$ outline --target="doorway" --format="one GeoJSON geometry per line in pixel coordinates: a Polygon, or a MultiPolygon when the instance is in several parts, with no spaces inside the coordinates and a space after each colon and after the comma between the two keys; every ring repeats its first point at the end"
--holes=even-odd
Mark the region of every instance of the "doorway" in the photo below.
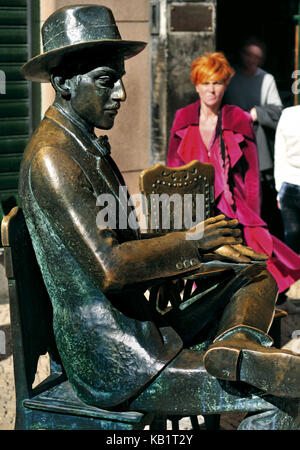
{"type": "Polygon", "coordinates": [[[265,42],[267,49],[266,60],[262,68],[274,76],[284,107],[291,106],[294,104],[294,96],[291,88],[294,81],[292,74],[295,69],[295,37],[296,23],[292,17],[298,13],[298,6],[299,0],[278,1],[270,0],[253,0],[249,1],[233,0],[218,0],[217,5],[217,22],[216,49],[224,52],[226,56],[232,65],[237,64],[238,58],[238,52],[240,45],[247,37],[254,36],[265,42]]]}

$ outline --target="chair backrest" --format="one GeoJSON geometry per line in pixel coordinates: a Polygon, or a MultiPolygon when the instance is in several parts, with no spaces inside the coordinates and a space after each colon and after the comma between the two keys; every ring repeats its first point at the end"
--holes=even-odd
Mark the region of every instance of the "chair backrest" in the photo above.
{"type": "Polygon", "coordinates": [[[21,208],[15,207],[3,219],[1,225],[1,233],[4,250],[4,258],[6,274],[8,281],[13,347],[14,366],[16,395],[17,399],[32,397],[32,386],[36,373],[39,356],[48,352],[56,362],[60,362],[54,338],[52,324],[52,308],[33,249],[31,240],[21,208]]]}
{"type": "Polygon", "coordinates": [[[190,228],[189,217],[195,224],[199,215],[202,221],[213,215],[214,199],[214,169],[212,165],[194,160],[186,165],[174,168],[158,164],[149,169],[143,170],[139,176],[139,188],[145,199],[144,206],[144,210],[147,220],[147,231],[153,233],[158,232],[158,233],[190,228]],[[167,194],[164,199],[163,194],[167,194]]]}

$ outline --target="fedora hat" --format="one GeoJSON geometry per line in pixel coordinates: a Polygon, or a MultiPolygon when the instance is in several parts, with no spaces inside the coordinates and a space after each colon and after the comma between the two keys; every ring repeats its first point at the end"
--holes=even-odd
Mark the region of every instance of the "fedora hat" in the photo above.
{"type": "Polygon", "coordinates": [[[93,5],[72,5],[74,6],[64,7],[54,12],[45,22],[42,28],[43,53],[34,57],[22,66],[20,70],[22,75],[27,79],[39,82],[49,82],[51,75],[57,68],[66,64],[76,66],[81,58],[90,59],[92,62],[96,55],[108,55],[116,53],[127,59],[136,55],[146,47],[146,42],[122,40],[112,12],[109,8],[103,6],[93,5]]]}

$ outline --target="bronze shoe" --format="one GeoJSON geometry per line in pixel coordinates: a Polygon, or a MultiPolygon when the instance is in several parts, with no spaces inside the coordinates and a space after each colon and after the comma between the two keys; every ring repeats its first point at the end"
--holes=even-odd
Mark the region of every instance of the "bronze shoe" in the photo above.
{"type": "Polygon", "coordinates": [[[275,396],[289,398],[295,398],[300,397],[300,355],[288,350],[281,350],[274,347],[267,347],[253,340],[253,336],[243,332],[238,332],[215,342],[209,347],[204,356],[204,365],[208,373],[217,378],[232,381],[243,381],[264,391],[275,396]]]}

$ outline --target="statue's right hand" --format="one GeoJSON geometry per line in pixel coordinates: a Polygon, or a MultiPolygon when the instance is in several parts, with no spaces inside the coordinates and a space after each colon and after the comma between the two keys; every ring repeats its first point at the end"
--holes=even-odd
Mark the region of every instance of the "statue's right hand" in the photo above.
{"type": "Polygon", "coordinates": [[[236,228],[239,222],[235,219],[228,219],[222,214],[215,217],[212,217],[198,224],[186,232],[186,238],[189,240],[196,240],[199,250],[204,253],[213,251],[219,247],[225,245],[238,244],[242,243],[242,239],[240,238],[241,230],[236,228]]]}

